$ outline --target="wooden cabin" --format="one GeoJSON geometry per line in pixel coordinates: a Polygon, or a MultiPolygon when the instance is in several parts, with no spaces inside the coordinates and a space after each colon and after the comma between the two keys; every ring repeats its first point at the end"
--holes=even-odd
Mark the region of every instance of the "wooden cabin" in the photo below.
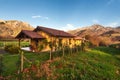
{"type": "Polygon", "coordinates": [[[39,44],[36,42],[41,41],[46,38],[44,38],[44,37],[37,33],[32,31],[26,30],[21,30],[21,31],[16,37],[18,40],[19,38],[19,47],[20,45],[20,40],[23,39],[30,39],[31,43],[30,41],[30,47],[32,51],[37,51],[36,47],[37,48],[38,47],[34,44],[39,44]]]}
{"type": "Polygon", "coordinates": [[[35,50],[36,52],[38,47],[39,48],[41,47],[43,51],[46,51],[51,49],[50,46],[51,44],[54,51],[55,50],[61,47],[68,46],[72,48],[76,43],[77,45],[81,44],[81,38],[76,37],[75,39],[75,36],[71,34],[64,31],[50,28],[42,27],[43,26],[38,26],[32,31],[23,30],[15,37],[19,39],[24,38],[30,38],[31,40],[31,45],[35,50]]]}
{"type": "MultiPolygon", "coordinates": [[[[50,42],[53,43],[55,49],[56,48],[61,47],[67,45],[69,45],[71,48],[74,43],[74,37],[76,37],[64,31],[50,28],[43,27],[41,26],[37,26],[37,27],[34,31],[34,32],[38,32],[36,33],[43,35],[41,36],[45,37],[47,42],[50,43],[50,42]]],[[[50,50],[50,48],[48,44],[45,48],[45,49],[50,50]]]]}

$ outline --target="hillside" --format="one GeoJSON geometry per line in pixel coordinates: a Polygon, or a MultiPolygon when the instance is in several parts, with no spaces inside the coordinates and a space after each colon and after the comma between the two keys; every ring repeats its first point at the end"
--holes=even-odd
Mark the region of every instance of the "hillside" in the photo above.
{"type": "MultiPolygon", "coordinates": [[[[25,57],[29,60],[35,61],[34,65],[36,62],[37,69],[35,66],[30,68],[30,73],[29,71],[23,74],[24,75],[23,80],[25,79],[28,80],[28,79],[31,80],[119,80],[120,78],[120,50],[118,49],[107,47],[99,47],[92,49],[85,52],[73,53],[74,54],[69,53],[65,53],[65,56],[63,57],[57,54],[52,54],[53,58],[53,60],[48,60],[49,58],[49,52],[47,53],[48,52],[41,54],[37,54],[30,52],[25,52],[25,57]],[[33,72],[31,71],[34,70],[33,72]]],[[[18,78],[19,80],[19,76],[22,74],[15,76],[17,75],[15,73],[17,68],[16,64],[18,60],[19,56],[18,58],[19,55],[15,54],[13,58],[13,55],[5,54],[3,55],[4,59],[4,63],[5,69],[4,73],[7,77],[7,75],[11,76],[13,76],[8,78],[14,79],[18,78]]],[[[27,65],[26,61],[25,64],[26,66],[29,70],[30,64],[27,65]]]]}
{"type": "Polygon", "coordinates": [[[78,54],[74,54],[73,56],[73,53],[71,57],[71,55],[61,58],[59,58],[53,61],[50,65],[54,75],[54,76],[58,77],[55,79],[59,79],[74,80],[119,80],[120,78],[120,71],[118,70],[120,70],[119,66],[120,68],[119,60],[120,56],[119,55],[119,50],[111,48],[101,47],[97,48],[95,48],[86,52],[78,54]],[[115,54],[112,53],[117,53],[115,54]]]}
{"type": "Polygon", "coordinates": [[[119,41],[120,39],[120,27],[119,26],[115,28],[110,27],[106,27],[98,24],[94,24],[94,25],[82,28],[81,28],[74,30],[68,31],[69,33],[79,36],[84,37],[85,35],[89,35],[101,37],[101,38],[104,37],[111,39],[113,41],[119,41]]]}
{"type": "Polygon", "coordinates": [[[6,20],[0,20],[0,38],[13,38],[22,30],[33,30],[33,27],[27,23],[25,22],[14,20],[10,20],[4,21],[6,20]]]}

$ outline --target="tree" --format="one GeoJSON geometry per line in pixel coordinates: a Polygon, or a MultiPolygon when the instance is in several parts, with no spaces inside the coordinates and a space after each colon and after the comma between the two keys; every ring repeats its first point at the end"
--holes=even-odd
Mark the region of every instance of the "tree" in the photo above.
{"type": "Polygon", "coordinates": [[[92,45],[89,47],[99,46],[100,40],[100,38],[96,35],[85,35],[85,40],[88,40],[92,45]]]}
{"type": "Polygon", "coordinates": [[[102,46],[107,46],[111,44],[112,42],[110,38],[106,37],[100,37],[100,41],[99,45],[102,46]]]}

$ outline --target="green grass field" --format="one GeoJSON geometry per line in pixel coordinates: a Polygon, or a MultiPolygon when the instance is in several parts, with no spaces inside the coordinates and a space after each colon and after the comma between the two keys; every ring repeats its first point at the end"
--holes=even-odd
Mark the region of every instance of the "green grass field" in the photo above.
{"type": "MultiPolygon", "coordinates": [[[[52,72],[52,78],[56,79],[57,80],[120,80],[120,50],[118,49],[106,47],[98,47],[93,49],[92,49],[85,52],[81,52],[68,55],[70,54],[68,54],[63,57],[58,57],[53,59],[49,66],[52,72]]],[[[16,69],[16,63],[18,60],[18,54],[12,55],[8,54],[4,54],[3,57],[4,58],[3,60],[5,67],[4,75],[10,75],[15,73],[16,69]]],[[[49,59],[49,53],[38,53],[40,54],[29,52],[25,52],[24,54],[28,59],[32,61],[39,60],[41,64],[42,63],[45,62],[49,59]]]]}
{"type": "MultiPolygon", "coordinates": [[[[5,77],[7,75],[15,74],[13,73],[17,71],[17,67],[16,66],[18,65],[16,65],[19,59],[19,56],[21,55],[17,54],[12,55],[8,54],[3,54],[3,62],[5,67],[4,70],[5,70],[4,73],[5,77]]],[[[28,52],[24,52],[24,56],[29,60],[33,62],[37,60],[39,60],[41,62],[45,61],[49,59],[49,54],[47,53],[38,53],[40,54],[36,53],[28,52]]],[[[26,60],[24,63],[26,66],[28,64],[26,60]]]]}
{"type": "Polygon", "coordinates": [[[98,48],[97,48],[90,50],[89,51],[84,53],[82,52],[78,54],[74,54],[71,56],[69,56],[69,55],[59,59],[55,61],[51,64],[52,67],[56,67],[54,69],[52,68],[50,69],[53,69],[54,73],[55,76],[58,76],[57,79],[75,80],[120,80],[120,50],[114,49],[112,48],[100,47],[98,48]]]}

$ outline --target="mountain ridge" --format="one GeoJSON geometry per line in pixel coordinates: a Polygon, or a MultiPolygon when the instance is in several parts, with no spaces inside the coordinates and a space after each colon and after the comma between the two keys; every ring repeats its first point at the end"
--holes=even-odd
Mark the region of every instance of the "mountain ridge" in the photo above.
{"type": "Polygon", "coordinates": [[[16,20],[0,20],[0,38],[13,38],[22,30],[33,30],[34,29],[31,25],[26,22],[24,22],[16,20]]]}
{"type": "Polygon", "coordinates": [[[119,42],[120,39],[118,39],[120,36],[120,26],[116,27],[112,28],[114,27],[106,27],[99,24],[95,24],[93,25],[81,28],[75,29],[76,30],[67,31],[70,33],[77,36],[86,37],[84,36],[89,35],[94,37],[95,36],[103,38],[107,38],[111,40],[112,41],[113,40],[117,40],[119,42]]]}
{"type": "MultiPolygon", "coordinates": [[[[80,28],[73,30],[68,31],[68,33],[70,33],[77,36],[84,37],[86,36],[84,35],[88,35],[100,37],[104,38],[102,37],[104,37],[112,39],[110,40],[115,40],[119,41],[120,39],[119,40],[120,36],[120,26],[115,27],[117,28],[107,27],[103,26],[99,24],[95,24],[90,26],[80,28]]],[[[16,20],[0,20],[0,38],[13,38],[22,30],[33,30],[34,28],[29,24],[25,22],[16,20]]]]}

